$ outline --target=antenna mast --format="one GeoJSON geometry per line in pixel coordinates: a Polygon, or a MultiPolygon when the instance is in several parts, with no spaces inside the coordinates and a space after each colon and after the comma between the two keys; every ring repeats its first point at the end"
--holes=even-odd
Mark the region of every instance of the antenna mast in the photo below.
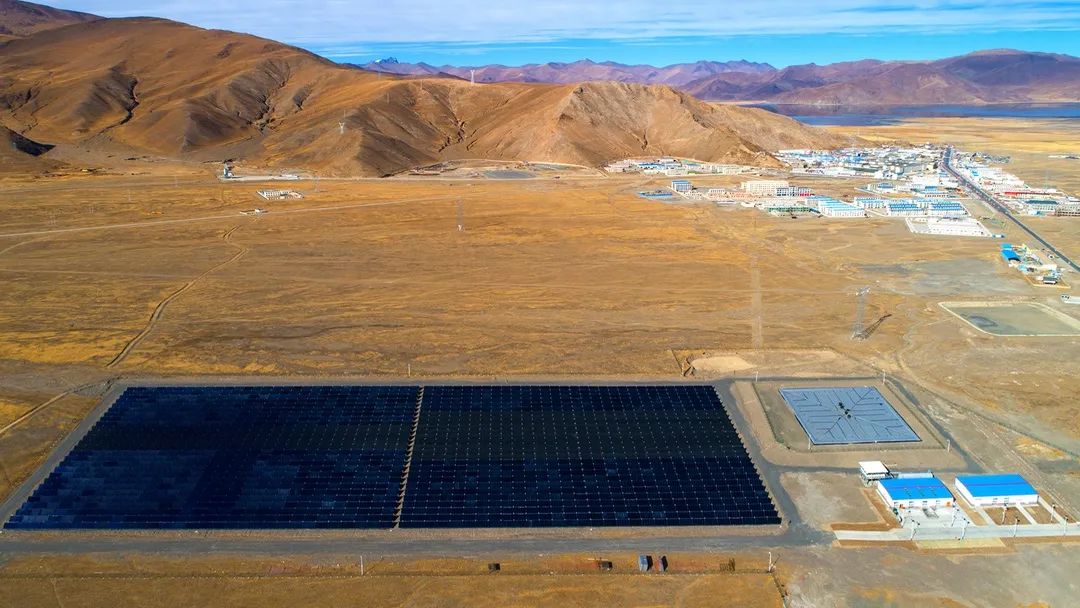
{"type": "Polygon", "coordinates": [[[857,290],[856,294],[857,298],[857,304],[851,338],[854,340],[864,340],[867,336],[864,319],[866,301],[866,297],[870,290],[870,287],[864,287],[857,290]]]}

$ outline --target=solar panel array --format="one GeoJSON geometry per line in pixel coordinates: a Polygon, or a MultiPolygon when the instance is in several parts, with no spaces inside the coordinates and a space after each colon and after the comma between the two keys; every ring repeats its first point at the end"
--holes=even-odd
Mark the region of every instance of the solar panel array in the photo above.
{"type": "Polygon", "coordinates": [[[781,521],[715,390],[706,386],[425,386],[417,421],[418,386],[297,386],[293,387],[129,387],[5,525],[18,529],[318,528],[616,526],[776,524],[781,521]],[[415,422],[418,431],[410,461],[409,436],[415,422]],[[403,502],[398,490],[407,481],[403,502]]]}
{"type": "Polygon", "coordinates": [[[439,386],[426,388],[401,527],[504,527],[726,525],[778,524],[780,520],[761,480],[714,389],[706,386],[439,386]]]}
{"type": "Polygon", "coordinates": [[[11,528],[158,528],[387,528],[391,526],[417,394],[416,387],[305,386],[301,387],[175,387],[128,388],[5,526],[11,528]]]}
{"type": "Polygon", "coordinates": [[[805,388],[780,388],[781,395],[793,412],[813,444],[822,445],[903,442],[921,441],[919,437],[875,387],[857,387],[805,388]]]}

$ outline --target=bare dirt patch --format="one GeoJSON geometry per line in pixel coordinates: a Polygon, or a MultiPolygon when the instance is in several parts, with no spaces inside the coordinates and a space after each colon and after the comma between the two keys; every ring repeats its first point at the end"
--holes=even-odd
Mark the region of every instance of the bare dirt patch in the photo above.
{"type": "Polygon", "coordinates": [[[862,490],[862,484],[856,475],[847,475],[836,473],[798,473],[782,473],[780,482],[795,502],[802,519],[823,530],[832,529],[835,522],[854,522],[881,525],[884,524],[862,490]]]}

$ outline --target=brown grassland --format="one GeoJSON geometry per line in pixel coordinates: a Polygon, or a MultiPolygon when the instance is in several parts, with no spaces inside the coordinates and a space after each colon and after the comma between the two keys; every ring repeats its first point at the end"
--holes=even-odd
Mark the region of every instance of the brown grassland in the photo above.
{"type": "MultiPolygon", "coordinates": [[[[939,301],[1027,300],[1060,308],[1057,291],[1034,287],[1001,263],[993,240],[926,237],[910,234],[902,222],[886,219],[833,220],[768,217],[752,209],[649,202],[633,192],[665,185],[659,178],[592,178],[515,180],[323,180],[273,184],[305,192],[304,200],[266,202],[254,196],[260,183],[220,183],[201,167],[146,164],[137,174],[67,175],[35,179],[8,173],[0,184],[0,427],[20,421],[0,434],[1,496],[30,474],[60,437],[85,416],[108,380],[187,376],[422,379],[679,379],[693,353],[720,354],[702,378],[770,372],[767,353],[822,351],[838,362],[812,371],[823,377],[853,361],[897,377],[1016,431],[1019,439],[1049,453],[1074,450],[1080,435],[1080,409],[1065,396],[1076,394],[1080,342],[1073,338],[1001,338],[979,332],[939,307],[939,301]],[[890,314],[868,341],[850,340],[857,287],[870,286],[868,322],[890,314]],[[240,215],[256,206],[269,210],[261,216],[240,215]],[[459,202],[465,229],[456,228],[459,202]]],[[[665,605],[716,605],[721,597],[739,605],[775,606],[780,600],[774,579],[763,574],[650,577],[560,576],[532,572],[498,578],[474,571],[446,576],[480,562],[447,562],[429,572],[371,576],[288,576],[271,565],[230,563],[215,578],[211,562],[194,557],[183,567],[148,558],[117,566],[107,558],[28,560],[0,556],[0,605],[91,606],[121,597],[126,605],[155,605],[155,598],[179,597],[175,605],[665,605]],[[162,572],[193,571],[191,578],[153,572],[155,562],[162,572]],[[111,578],[99,574],[114,566],[124,572],[111,578]]],[[[783,585],[822,604],[893,605],[923,602],[941,605],[986,593],[946,575],[962,558],[914,560],[904,550],[819,548],[796,550],[781,568],[783,585]],[[935,581],[931,590],[889,574],[889,588],[866,587],[879,568],[900,564],[935,581]]],[[[1060,217],[1037,224],[1064,250],[1080,258],[1080,222],[1060,217]]],[[[1056,145],[1027,149],[1023,133],[1010,128],[996,135],[1020,167],[1056,145]]],[[[992,150],[984,127],[959,122],[949,136],[962,148],[992,150]]],[[[935,125],[877,128],[872,135],[918,139],[935,125]]],[[[1011,557],[997,556],[963,564],[989,577],[1011,557]]],[[[850,195],[858,182],[816,182],[820,191],[850,195]]],[[[1060,566],[1070,553],[1055,546],[1043,555],[1060,566]]],[[[1040,599],[1029,584],[1012,596],[1040,599]]],[[[1024,240],[1007,226],[996,228],[1018,243],[1024,240]]],[[[1065,486],[1075,490],[1080,481],[1067,472],[1065,486]]]]}

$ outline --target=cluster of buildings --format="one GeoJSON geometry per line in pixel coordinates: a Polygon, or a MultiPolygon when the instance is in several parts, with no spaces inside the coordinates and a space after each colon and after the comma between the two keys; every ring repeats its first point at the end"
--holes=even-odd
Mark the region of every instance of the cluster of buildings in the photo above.
{"type": "Polygon", "coordinates": [[[760,202],[762,198],[785,199],[785,203],[795,197],[812,197],[812,192],[810,188],[790,185],[787,180],[751,180],[743,182],[737,190],[719,187],[695,188],[690,180],[684,179],[674,179],[669,185],[670,190],[691,200],[703,200],[730,204],[749,201],[760,202]]]}
{"type": "Polygon", "coordinates": [[[988,166],[972,156],[963,156],[955,159],[953,164],[957,171],[985,191],[1018,212],[1029,215],[1080,216],[1080,200],[1055,188],[1047,187],[1039,188],[1030,186],[1020,178],[997,167],[988,166]]]}
{"type": "Polygon", "coordinates": [[[1026,277],[1038,284],[1055,286],[1061,284],[1061,269],[1057,264],[1043,259],[1041,255],[1025,245],[1014,246],[1009,243],[1003,243],[1000,248],[1000,254],[1003,260],[1011,267],[1016,269],[1026,277]]]}
{"type": "MultiPolygon", "coordinates": [[[[921,511],[960,508],[956,497],[946,484],[931,472],[909,473],[894,473],[880,461],[865,461],[859,463],[860,475],[865,482],[874,484],[878,495],[890,509],[900,517],[904,517],[906,511],[921,511]]],[[[1017,508],[1027,519],[1032,517],[1023,509],[1045,503],[1033,486],[1018,473],[999,474],[960,475],[955,478],[954,485],[956,492],[971,507],[976,510],[988,508],[1017,508]]]]}
{"type": "Polygon", "coordinates": [[[664,157],[651,159],[626,159],[607,165],[604,170],[610,173],[640,173],[646,175],[682,176],[689,175],[737,175],[754,169],[755,168],[738,165],[714,163],[707,163],[671,157],[664,157]]]}
{"type": "Polygon", "coordinates": [[[922,173],[936,168],[940,155],[940,151],[930,146],[908,148],[904,147],[882,146],[881,147],[863,148],[852,147],[834,151],[798,149],[781,150],[777,155],[780,160],[789,166],[792,173],[833,177],[869,177],[876,179],[901,180],[912,174],[922,173]]]}

